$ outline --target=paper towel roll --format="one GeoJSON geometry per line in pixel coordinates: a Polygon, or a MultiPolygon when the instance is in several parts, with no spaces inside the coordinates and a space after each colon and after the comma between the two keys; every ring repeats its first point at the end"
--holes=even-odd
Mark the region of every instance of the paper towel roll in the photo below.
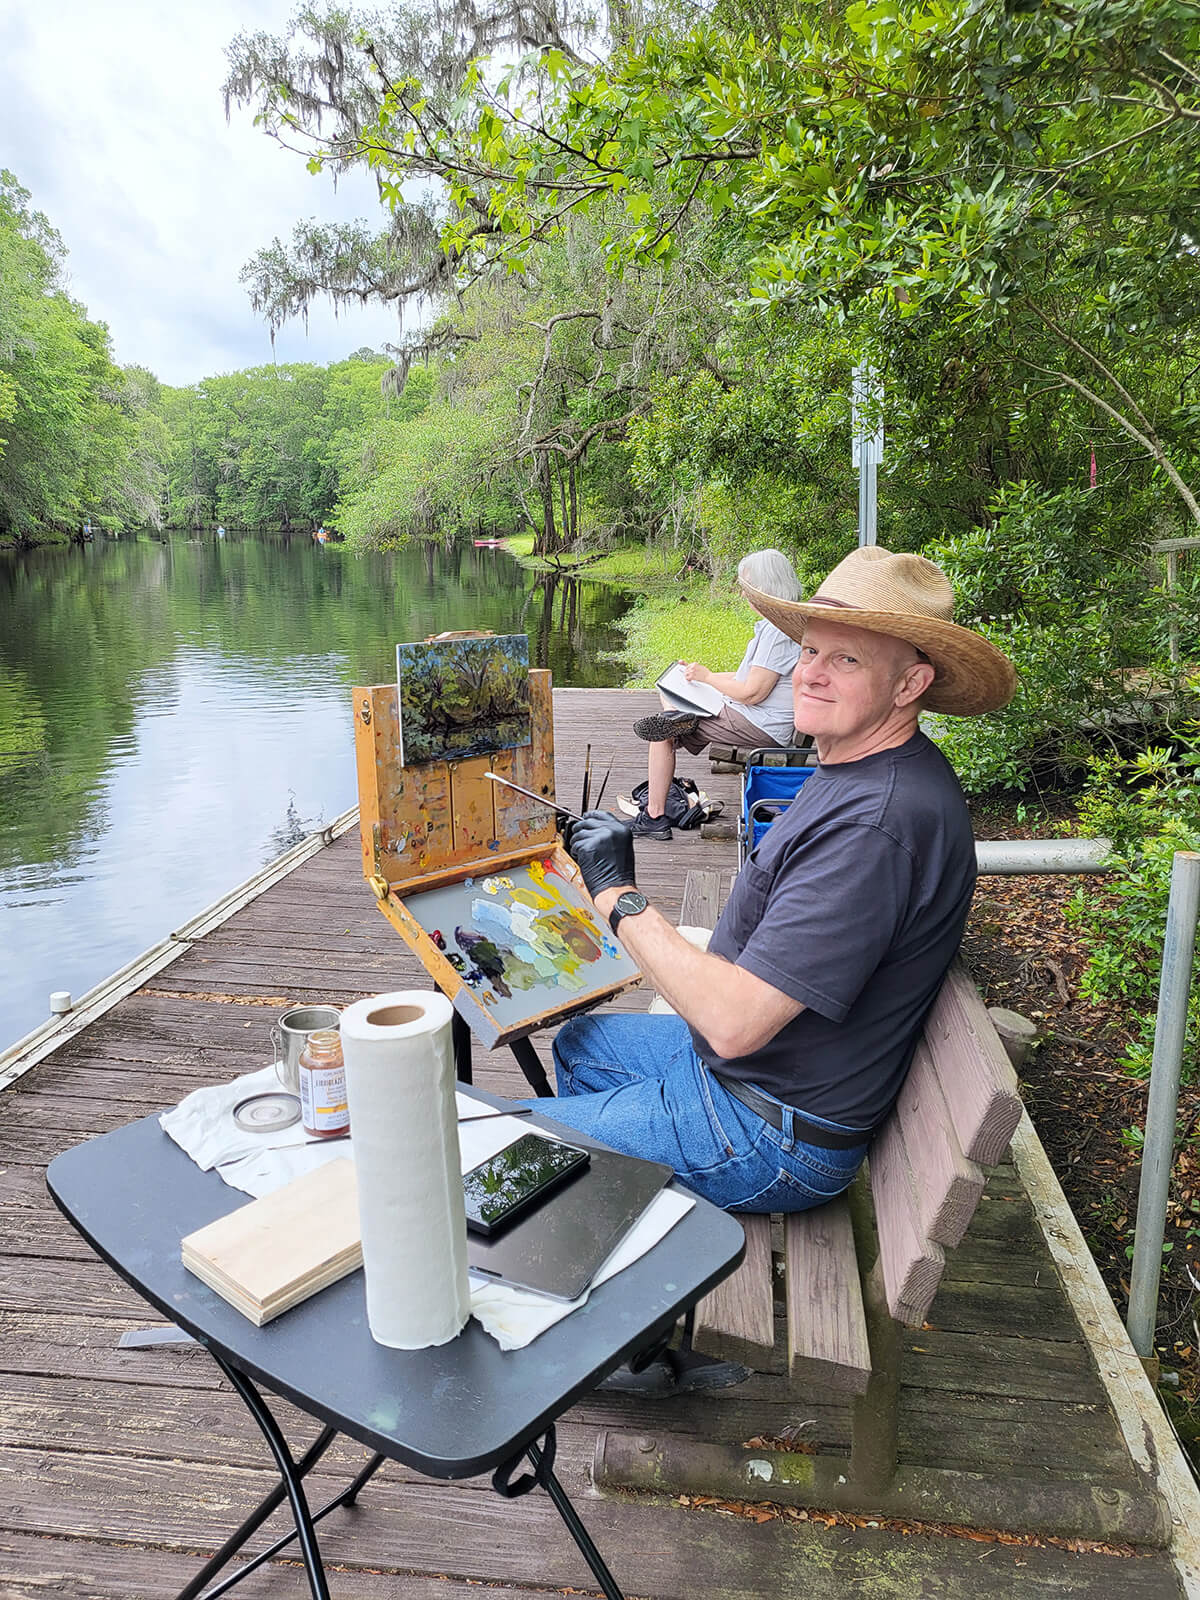
{"type": "Polygon", "coordinates": [[[451,1036],[452,1005],[440,992],[418,991],[386,994],[355,1003],[343,1011],[340,1024],[356,1167],[368,1320],[372,1336],[382,1344],[401,1350],[446,1343],[461,1331],[469,1314],[465,1205],[460,1167],[451,1036]]]}

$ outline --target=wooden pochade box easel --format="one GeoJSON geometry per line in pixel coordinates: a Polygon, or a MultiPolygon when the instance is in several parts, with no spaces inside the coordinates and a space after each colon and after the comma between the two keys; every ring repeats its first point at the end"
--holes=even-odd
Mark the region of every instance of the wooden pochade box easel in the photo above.
{"type": "Polygon", "coordinates": [[[404,903],[418,893],[471,880],[496,880],[514,869],[543,865],[572,888],[587,909],[592,906],[579,871],[558,840],[554,811],[554,758],[551,674],[544,670],[529,670],[531,743],[471,758],[401,766],[396,684],[353,688],[354,716],[363,870],[381,910],[411,948],[455,1009],[455,1057],[459,1078],[470,1082],[470,1041],[472,1033],[488,1048],[508,1044],[537,1094],[551,1093],[529,1035],[640,984],[641,973],[610,936],[601,914],[591,910],[611,954],[598,987],[586,988],[514,1023],[499,1020],[404,903]],[[484,777],[489,770],[548,798],[547,808],[484,777]],[[614,960],[628,972],[613,978],[614,960]]]}

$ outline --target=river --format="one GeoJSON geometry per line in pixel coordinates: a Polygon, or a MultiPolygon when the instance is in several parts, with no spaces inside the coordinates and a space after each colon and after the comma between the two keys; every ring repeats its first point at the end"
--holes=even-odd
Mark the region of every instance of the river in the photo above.
{"type": "Polygon", "coordinates": [[[4,981],[0,996],[0,1049],[45,1020],[51,991],[83,993],[303,837],[357,803],[350,687],[395,678],[395,645],[447,629],[478,628],[529,634],[532,664],[550,668],[556,685],[593,686],[621,682],[619,618],[630,597],[604,585],[538,579],[497,548],[425,546],[363,557],[307,538],[230,533],[99,538],[89,546],[0,553],[0,927],[3,931],[4,981]]]}

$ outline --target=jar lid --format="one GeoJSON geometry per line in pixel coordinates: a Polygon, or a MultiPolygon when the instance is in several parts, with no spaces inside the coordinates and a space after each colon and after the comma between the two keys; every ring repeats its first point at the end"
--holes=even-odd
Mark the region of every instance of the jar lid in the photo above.
{"type": "Polygon", "coordinates": [[[233,1118],[238,1128],[253,1132],[275,1132],[293,1125],[301,1119],[300,1099],[291,1094],[275,1091],[256,1094],[241,1101],[233,1108],[233,1118]]]}

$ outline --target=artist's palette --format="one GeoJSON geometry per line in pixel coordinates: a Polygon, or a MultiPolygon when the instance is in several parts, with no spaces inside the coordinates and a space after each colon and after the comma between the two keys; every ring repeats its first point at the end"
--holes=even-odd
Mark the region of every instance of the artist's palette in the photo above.
{"type": "Polygon", "coordinates": [[[458,882],[405,897],[404,904],[501,1031],[521,1024],[551,1009],[571,1007],[636,976],[639,971],[593,908],[547,857],[492,875],[468,876],[458,882]]]}

